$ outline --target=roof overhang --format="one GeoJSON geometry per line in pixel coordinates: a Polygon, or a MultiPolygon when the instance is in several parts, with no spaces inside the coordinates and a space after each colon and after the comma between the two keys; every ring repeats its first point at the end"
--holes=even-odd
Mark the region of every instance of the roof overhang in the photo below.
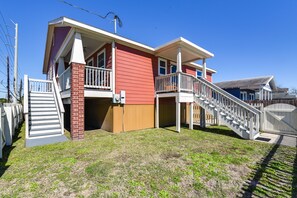
{"type": "MultiPolygon", "coordinates": [[[[213,57],[214,55],[206,50],[187,40],[181,37],[163,45],[159,47],[155,48],[146,45],[126,38],[113,33],[108,32],[103,30],[77,21],[66,17],[60,17],[60,18],[53,20],[48,23],[48,28],[46,44],[43,66],[43,73],[46,74],[48,69],[51,50],[51,46],[55,27],[70,27],[74,30],[81,33],[86,36],[90,38],[98,38],[105,42],[110,42],[114,41],[120,44],[152,54],[165,58],[169,60],[176,61],[177,54],[177,50],[180,46],[181,50],[182,59],[182,63],[190,64],[190,66],[196,67],[199,69],[203,68],[197,64],[192,62],[202,59],[209,58],[213,57]]],[[[207,68],[207,71],[214,73],[217,71],[207,68]]]]}
{"type": "Polygon", "coordinates": [[[208,51],[189,41],[182,37],[181,37],[174,40],[156,48],[155,49],[155,54],[156,56],[160,56],[166,58],[170,60],[176,60],[178,48],[181,48],[182,52],[181,51],[182,59],[182,63],[187,63],[199,60],[213,57],[214,55],[208,51]]]}

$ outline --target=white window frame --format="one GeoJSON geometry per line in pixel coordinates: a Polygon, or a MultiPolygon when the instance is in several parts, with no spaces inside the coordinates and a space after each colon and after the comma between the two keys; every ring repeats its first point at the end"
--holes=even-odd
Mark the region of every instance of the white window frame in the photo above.
{"type": "Polygon", "coordinates": [[[99,58],[98,58],[103,52],[104,56],[104,63],[103,67],[100,67],[101,68],[106,68],[106,49],[105,48],[98,53],[97,54],[97,62],[96,66],[99,67],[99,62],[99,58]]]}
{"type": "Polygon", "coordinates": [[[245,91],[240,91],[240,99],[243,100],[247,100],[247,92],[245,91]],[[244,98],[244,96],[245,96],[245,97],[244,98]]]}
{"type": "Polygon", "coordinates": [[[250,95],[250,100],[255,100],[255,94],[253,93],[248,94],[250,95]]]}
{"type": "Polygon", "coordinates": [[[96,66],[94,64],[94,58],[93,57],[87,61],[87,66],[94,66],[92,67],[96,66]],[[93,64],[91,65],[88,64],[91,62],[93,62],[93,64]]]}
{"type": "MultiPolygon", "coordinates": [[[[158,58],[158,75],[161,76],[168,74],[167,73],[167,60],[162,58],[158,58]],[[160,70],[161,66],[160,65],[160,61],[166,62],[165,63],[165,74],[160,74],[160,70]]],[[[162,68],[164,68],[163,65],[162,68]]]]}
{"type": "Polygon", "coordinates": [[[201,72],[201,76],[198,77],[200,77],[204,76],[203,75],[202,71],[198,69],[196,69],[196,78],[198,78],[197,71],[201,72]]]}
{"type": "Polygon", "coordinates": [[[170,74],[172,74],[172,67],[175,66],[176,67],[176,71],[175,74],[177,71],[177,64],[174,62],[170,62],[170,74]]]}

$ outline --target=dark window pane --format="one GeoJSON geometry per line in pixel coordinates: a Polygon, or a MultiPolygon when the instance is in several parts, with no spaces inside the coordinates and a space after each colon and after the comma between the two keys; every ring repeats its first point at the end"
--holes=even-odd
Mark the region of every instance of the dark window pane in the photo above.
{"type": "Polygon", "coordinates": [[[160,68],[160,74],[165,75],[165,68],[160,68]]]}

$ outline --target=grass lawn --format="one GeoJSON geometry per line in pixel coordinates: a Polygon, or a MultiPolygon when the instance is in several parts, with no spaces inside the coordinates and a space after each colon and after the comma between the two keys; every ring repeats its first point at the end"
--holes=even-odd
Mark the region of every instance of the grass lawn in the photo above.
{"type": "Polygon", "coordinates": [[[29,148],[24,148],[24,124],[12,147],[5,149],[5,157],[0,163],[0,197],[109,197],[235,197],[239,196],[248,197],[252,194],[257,197],[296,197],[297,169],[296,148],[268,144],[240,139],[231,131],[224,127],[209,127],[205,131],[182,129],[180,134],[174,132],[172,127],[161,129],[150,129],[126,133],[114,134],[100,130],[86,132],[84,141],[72,141],[51,145],[29,148]]]}

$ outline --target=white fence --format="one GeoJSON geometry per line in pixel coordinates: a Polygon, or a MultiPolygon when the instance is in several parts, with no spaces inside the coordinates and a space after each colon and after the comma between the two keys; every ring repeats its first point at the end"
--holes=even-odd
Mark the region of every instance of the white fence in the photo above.
{"type": "Polygon", "coordinates": [[[10,146],[12,145],[13,141],[13,137],[15,134],[16,129],[18,128],[23,120],[23,112],[22,105],[20,104],[5,103],[2,105],[0,105],[1,122],[0,123],[0,158],[2,158],[2,151],[5,145],[10,146]]]}

